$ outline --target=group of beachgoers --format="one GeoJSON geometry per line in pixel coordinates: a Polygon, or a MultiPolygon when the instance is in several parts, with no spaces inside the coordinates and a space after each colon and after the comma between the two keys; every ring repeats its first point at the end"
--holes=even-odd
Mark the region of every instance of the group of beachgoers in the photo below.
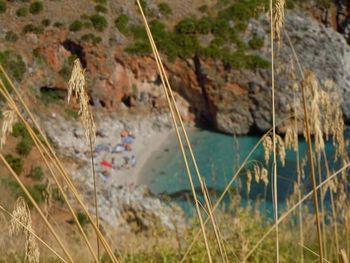
{"type": "Polygon", "coordinates": [[[118,143],[112,148],[106,144],[99,144],[95,146],[94,152],[94,156],[98,156],[104,153],[104,158],[99,163],[98,171],[102,175],[103,179],[109,179],[112,175],[113,170],[129,169],[136,166],[136,157],[134,153],[132,153],[132,144],[136,138],[132,132],[126,130],[120,131],[120,143],[118,143]]]}

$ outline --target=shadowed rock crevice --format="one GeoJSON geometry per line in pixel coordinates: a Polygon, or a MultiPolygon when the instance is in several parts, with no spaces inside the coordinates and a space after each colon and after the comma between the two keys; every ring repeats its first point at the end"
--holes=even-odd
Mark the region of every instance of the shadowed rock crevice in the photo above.
{"type": "Polygon", "coordinates": [[[65,99],[67,95],[67,90],[63,89],[63,88],[47,86],[44,86],[40,87],[40,95],[43,99],[48,101],[48,102],[60,100],[65,100],[65,99]]]}
{"type": "Polygon", "coordinates": [[[87,64],[87,62],[84,50],[82,46],[78,44],[71,40],[67,39],[62,43],[62,44],[64,48],[70,52],[75,55],[79,58],[81,62],[83,67],[86,68],[87,64]]]}

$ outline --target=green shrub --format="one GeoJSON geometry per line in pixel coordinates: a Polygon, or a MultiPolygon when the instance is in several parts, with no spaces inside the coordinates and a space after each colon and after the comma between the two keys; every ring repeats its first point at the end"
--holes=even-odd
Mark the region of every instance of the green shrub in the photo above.
{"type": "Polygon", "coordinates": [[[26,137],[30,136],[29,133],[26,128],[24,124],[25,123],[20,122],[16,122],[13,126],[12,135],[17,138],[18,137],[26,137]]]}
{"type": "Polygon", "coordinates": [[[148,8],[147,4],[145,0],[140,0],[140,4],[142,8],[146,15],[148,12],[148,8]]]}
{"type": "Polygon", "coordinates": [[[125,32],[125,30],[127,26],[129,19],[127,15],[123,14],[119,16],[115,19],[115,25],[118,29],[121,32],[125,32]]]}
{"type": "Polygon", "coordinates": [[[160,11],[162,15],[167,16],[172,14],[172,11],[170,7],[167,3],[163,2],[158,5],[159,11],[160,11]]]}
{"type": "Polygon", "coordinates": [[[7,154],[5,157],[6,160],[17,175],[20,175],[23,169],[23,160],[20,158],[14,156],[10,154],[7,154]]]}
{"type": "Polygon", "coordinates": [[[16,15],[19,17],[23,17],[27,16],[28,12],[28,9],[25,7],[21,7],[20,9],[19,7],[16,11],[16,15]]]}
{"type": "Polygon", "coordinates": [[[193,56],[199,48],[200,47],[198,39],[194,36],[182,35],[184,36],[178,36],[177,39],[178,55],[179,56],[183,58],[189,58],[193,56]]]}
{"type": "Polygon", "coordinates": [[[248,55],[248,60],[247,64],[248,68],[252,69],[265,68],[265,69],[269,67],[270,66],[270,62],[261,57],[257,55],[250,55],[249,57],[248,55]]]}
{"type": "Polygon", "coordinates": [[[196,33],[196,27],[197,23],[195,19],[193,18],[185,18],[178,23],[175,28],[177,33],[182,34],[192,34],[196,33]]]}
{"type": "Polygon", "coordinates": [[[37,184],[31,187],[28,187],[28,189],[33,198],[37,203],[41,203],[44,202],[45,198],[44,199],[45,194],[44,194],[46,191],[47,185],[43,184],[37,184]]]}
{"type": "Polygon", "coordinates": [[[70,119],[77,120],[79,117],[79,115],[77,111],[72,109],[66,109],[65,112],[66,116],[70,119]]]}
{"type": "Polygon", "coordinates": [[[83,23],[81,21],[77,20],[76,20],[70,24],[69,29],[71,31],[76,32],[81,30],[83,26],[83,23]]]}
{"type": "MultiPolygon", "coordinates": [[[[65,95],[64,91],[61,91],[57,89],[46,89],[45,91],[41,90],[40,97],[41,101],[45,104],[47,105],[48,104],[57,103],[64,100],[65,99],[65,95]]],[[[68,65],[67,68],[69,68],[68,65]]],[[[70,74],[69,72],[68,76],[70,74]]],[[[69,76],[68,77],[69,79],[69,76]]]]}
{"type": "Polygon", "coordinates": [[[106,28],[108,25],[108,23],[105,17],[101,15],[97,14],[96,14],[92,16],[91,15],[90,20],[94,28],[98,31],[103,32],[106,28]]]}
{"type": "Polygon", "coordinates": [[[31,152],[33,145],[31,138],[24,137],[16,146],[16,152],[22,156],[26,156],[31,152]]]}
{"type": "Polygon", "coordinates": [[[83,226],[87,225],[87,224],[91,222],[89,220],[85,213],[79,211],[77,214],[77,218],[80,225],[83,226]]]}
{"type": "Polygon", "coordinates": [[[94,9],[95,9],[95,11],[99,13],[99,12],[102,13],[107,13],[108,9],[104,6],[100,4],[96,5],[94,9]]]}
{"type": "Polygon", "coordinates": [[[56,22],[52,25],[57,28],[61,28],[65,25],[61,22],[56,22]]]}
{"type": "Polygon", "coordinates": [[[23,33],[31,33],[40,34],[44,32],[44,27],[41,25],[37,26],[33,24],[28,24],[26,25],[25,25],[23,29],[23,33]]]}
{"type": "Polygon", "coordinates": [[[225,39],[226,39],[229,37],[230,33],[230,27],[228,21],[224,19],[218,18],[214,20],[212,26],[212,32],[215,36],[219,36],[225,39]]]}
{"type": "Polygon", "coordinates": [[[39,14],[43,9],[43,3],[39,1],[36,1],[32,3],[31,4],[29,8],[30,13],[36,15],[34,14],[39,14]]]}
{"type": "Polygon", "coordinates": [[[102,40],[102,38],[98,36],[93,35],[92,33],[90,33],[83,35],[81,38],[81,40],[85,42],[89,42],[95,45],[101,42],[102,40]]]}
{"type": "Polygon", "coordinates": [[[52,188],[52,198],[57,201],[61,203],[62,204],[64,204],[64,199],[61,194],[58,188],[54,187],[56,188],[52,188]]]}
{"type": "Polygon", "coordinates": [[[253,49],[261,49],[264,45],[264,39],[261,37],[254,36],[248,43],[249,47],[253,49]]]}
{"type": "Polygon", "coordinates": [[[20,81],[23,79],[24,74],[26,70],[26,66],[21,56],[22,55],[17,54],[12,51],[8,50],[1,52],[0,53],[0,62],[5,68],[10,75],[10,76],[14,78],[15,80],[20,81]]]}
{"type": "Polygon", "coordinates": [[[0,13],[5,13],[7,9],[7,6],[5,1],[0,0],[0,13]]]}
{"type": "Polygon", "coordinates": [[[145,54],[149,54],[151,52],[151,48],[150,44],[146,41],[142,41],[134,43],[132,46],[126,48],[125,51],[132,54],[138,54],[140,55],[145,54]]]}
{"type": "Polygon", "coordinates": [[[43,19],[41,22],[42,25],[46,27],[50,26],[51,24],[51,20],[49,19],[43,19]]]}
{"type": "Polygon", "coordinates": [[[201,12],[204,13],[205,13],[209,11],[209,8],[207,4],[205,4],[201,6],[197,9],[201,12]]]}
{"type": "Polygon", "coordinates": [[[244,0],[240,1],[236,1],[231,5],[224,10],[219,12],[219,17],[228,21],[233,20],[237,22],[244,22],[248,21],[251,17],[256,17],[258,13],[258,10],[257,12],[259,6],[264,5],[267,9],[267,4],[268,4],[266,0],[244,0]]]}
{"type": "Polygon", "coordinates": [[[244,21],[239,21],[241,22],[236,22],[235,27],[238,31],[244,32],[247,28],[248,27],[248,23],[244,21]]]}
{"type": "Polygon", "coordinates": [[[40,181],[44,178],[44,174],[43,170],[41,166],[34,166],[36,167],[32,167],[28,175],[28,176],[34,180],[39,181],[40,181]]]}
{"type": "Polygon", "coordinates": [[[201,34],[208,34],[212,29],[212,23],[211,19],[207,16],[206,16],[204,17],[203,17],[197,22],[196,27],[196,31],[201,34]]]}
{"type": "Polygon", "coordinates": [[[142,40],[143,41],[148,40],[147,34],[144,27],[142,26],[134,26],[134,25],[130,27],[130,30],[134,38],[134,39],[138,40],[142,40]]]}
{"type": "Polygon", "coordinates": [[[80,18],[84,20],[90,20],[90,16],[87,14],[85,13],[80,16],[80,18]]]}
{"type": "Polygon", "coordinates": [[[71,68],[67,65],[63,65],[59,72],[59,74],[63,79],[68,80],[69,80],[71,72],[71,68]]]}
{"type": "Polygon", "coordinates": [[[107,4],[107,0],[94,0],[95,3],[100,4],[105,4],[103,5],[107,4]]]}
{"type": "Polygon", "coordinates": [[[5,40],[11,42],[16,42],[18,40],[18,36],[15,32],[11,31],[8,31],[5,36],[5,40]]]}
{"type": "Polygon", "coordinates": [[[92,27],[92,23],[89,21],[84,21],[83,23],[83,27],[87,29],[93,28],[92,27]]]}

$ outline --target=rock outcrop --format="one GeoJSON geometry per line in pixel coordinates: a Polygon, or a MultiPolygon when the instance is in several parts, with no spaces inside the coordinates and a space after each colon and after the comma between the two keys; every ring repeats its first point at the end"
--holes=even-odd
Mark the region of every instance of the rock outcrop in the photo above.
{"type": "MultiPolygon", "coordinates": [[[[162,113],[168,109],[155,61],[151,55],[138,56],[125,54],[123,45],[92,44],[76,40],[67,30],[50,29],[38,36],[28,33],[25,45],[15,47],[27,54],[24,60],[30,67],[23,81],[25,88],[42,87],[66,90],[66,82],[61,69],[70,70],[66,63],[73,55],[79,57],[87,67],[88,86],[91,102],[95,107],[122,114],[128,111],[135,114],[162,113]],[[45,67],[41,62],[45,60],[45,67]]],[[[234,70],[221,62],[196,56],[192,59],[186,60],[177,59],[172,64],[164,57],[165,66],[183,118],[187,122],[213,128],[226,133],[245,134],[252,132],[263,132],[271,127],[271,78],[270,69],[258,69],[254,70],[244,69],[234,70]]],[[[313,71],[323,83],[327,78],[333,80],[337,86],[342,99],[341,103],[346,122],[350,123],[350,79],[348,75],[350,67],[350,48],[343,36],[332,29],[324,26],[307,13],[300,10],[287,11],[284,32],[287,32],[303,67],[313,71]]],[[[280,48],[276,47],[276,99],[277,121],[291,115],[292,108],[292,93],[287,75],[282,69],[288,66],[293,56],[286,34],[282,32],[282,44],[280,48]]],[[[264,45],[259,51],[249,51],[253,54],[258,54],[268,60],[270,59],[269,26],[268,18],[262,15],[258,20],[251,19],[243,38],[243,42],[248,42],[253,36],[264,37],[264,45]]],[[[296,74],[300,81],[300,73],[296,74]]]]}

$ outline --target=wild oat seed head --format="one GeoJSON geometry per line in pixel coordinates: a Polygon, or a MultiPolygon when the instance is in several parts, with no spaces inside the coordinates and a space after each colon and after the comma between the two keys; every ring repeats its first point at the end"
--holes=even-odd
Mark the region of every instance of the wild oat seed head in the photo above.
{"type": "Polygon", "coordinates": [[[40,255],[40,253],[38,245],[34,236],[34,235],[28,232],[28,233],[25,245],[25,259],[30,263],[39,263],[40,255]]]}
{"type": "Polygon", "coordinates": [[[7,136],[12,133],[13,126],[17,120],[17,115],[14,109],[9,106],[8,105],[8,109],[3,112],[3,120],[1,132],[0,141],[0,148],[2,149],[6,142],[7,136]]]}
{"type": "Polygon", "coordinates": [[[288,126],[285,133],[284,142],[286,149],[293,149],[296,153],[298,150],[298,134],[295,125],[291,124],[292,125],[288,125],[288,126]]]}
{"type": "Polygon", "coordinates": [[[255,180],[258,184],[260,182],[260,178],[261,176],[260,171],[260,167],[258,165],[254,165],[254,174],[255,180]]]}
{"type": "Polygon", "coordinates": [[[264,166],[261,170],[261,178],[262,182],[266,185],[264,186],[267,186],[269,182],[268,174],[268,171],[264,166]]]}
{"type": "Polygon", "coordinates": [[[274,15],[273,19],[274,19],[273,23],[274,35],[278,42],[279,47],[281,43],[281,30],[283,26],[285,17],[285,0],[276,0],[275,2],[274,11],[274,15]]]}
{"type": "Polygon", "coordinates": [[[310,92],[311,96],[311,112],[309,122],[311,131],[314,135],[316,148],[315,149],[317,154],[320,154],[323,149],[324,149],[325,145],[323,135],[322,118],[320,106],[321,102],[321,95],[320,97],[321,91],[318,81],[315,74],[310,71],[304,71],[305,78],[302,83],[302,84],[306,90],[310,92]]]}
{"type": "Polygon", "coordinates": [[[12,219],[11,222],[9,230],[10,236],[15,235],[19,233],[20,232],[25,230],[22,225],[18,223],[18,221],[22,223],[22,224],[26,226],[31,225],[30,211],[25,201],[22,197],[20,197],[16,200],[15,204],[13,213],[12,214],[15,219],[12,219]]]}
{"type": "Polygon", "coordinates": [[[93,116],[89,107],[89,98],[86,92],[85,70],[83,70],[82,66],[79,59],[75,59],[74,63],[71,77],[68,84],[68,103],[69,103],[72,95],[72,93],[77,100],[80,108],[78,113],[81,118],[83,125],[85,129],[85,136],[88,144],[90,144],[90,139],[92,144],[95,142],[96,133],[96,129],[94,121],[93,116]]]}
{"type": "Polygon", "coordinates": [[[73,64],[73,68],[72,72],[71,77],[68,83],[68,104],[70,101],[70,99],[73,93],[76,98],[80,94],[84,92],[85,86],[86,84],[84,72],[85,73],[83,69],[79,59],[76,59],[73,64]]]}
{"type": "Polygon", "coordinates": [[[252,178],[252,176],[251,171],[248,169],[246,175],[247,192],[247,194],[248,196],[251,190],[252,178]]]}
{"type": "Polygon", "coordinates": [[[9,230],[10,236],[16,235],[21,232],[24,232],[26,238],[25,243],[25,260],[31,263],[38,263],[40,256],[39,248],[33,235],[30,231],[33,231],[32,227],[32,223],[29,209],[24,199],[21,197],[16,201],[14,210],[12,214],[13,218],[12,218],[9,230]],[[26,228],[22,226],[26,226],[26,228]]]}
{"type": "Polygon", "coordinates": [[[285,161],[286,155],[284,142],[282,138],[278,135],[276,135],[278,150],[278,152],[280,159],[281,162],[283,167],[285,166],[285,161]]]}
{"type": "Polygon", "coordinates": [[[273,152],[273,142],[270,136],[265,136],[262,143],[263,144],[264,152],[264,158],[267,166],[271,153],[273,152]]]}

